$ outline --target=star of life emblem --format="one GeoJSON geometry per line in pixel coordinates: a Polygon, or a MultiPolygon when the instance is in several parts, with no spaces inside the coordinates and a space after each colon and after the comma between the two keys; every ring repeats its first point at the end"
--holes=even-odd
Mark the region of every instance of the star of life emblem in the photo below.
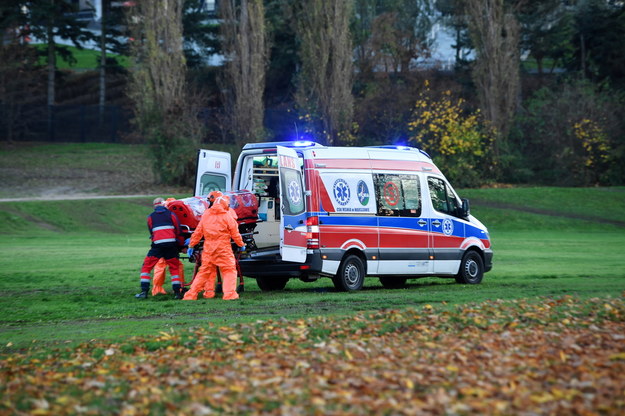
{"type": "Polygon", "coordinates": [[[443,228],[443,232],[445,235],[449,235],[453,234],[454,227],[453,222],[449,219],[444,219],[442,226],[443,228]]]}
{"type": "Polygon", "coordinates": [[[291,181],[288,186],[288,196],[292,203],[295,204],[299,204],[302,198],[302,194],[300,185],[295,181],[291,181]]]}
{"type": "Polygon", "coordinates": [[[337,179],[334,184],[333,189],[334,197],[337,202],[342,206],[347,205],[350,199],[350,189],[348,185],[345,180],[341,179],[337,179]]]}

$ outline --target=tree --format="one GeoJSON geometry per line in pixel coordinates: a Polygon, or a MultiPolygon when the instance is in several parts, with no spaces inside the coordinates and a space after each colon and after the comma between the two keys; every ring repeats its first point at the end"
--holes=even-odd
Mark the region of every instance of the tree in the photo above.
{"type": "Polygon", "coordinates": [[[63,0],[47,0],[38,2],[19,1],[28,12],[29,28],[33,35],[42,40],[47,46],[46,60],[47,64],[48,82],[47,104],[51,106],[55,104],[56,59],[58,54],[63,60],[70,62],[75,61],[71,52],[67,46],[57,44],[57,38],[71,41],[76,48],[82,48],[83,43],[93,38],[92,34],[86,28],[86,23],[78,22],[73,14],[76,10],[72,4],[63,0]]]}
{"type": "Polygon", "coordinates": [[[264,19],[264,9],[262,0],[225,0],[221,4],[223,47],[226,60],[224,73],[225,85],[225,101],[229,118],[231,131],[237,144],[259,141],[265,136],[263,127],[264,113],[264,96],[265,80],[268,56],[268,45],[264,19]]]}
{"type": "MultiPolygon", "coordinates": [[[[476,53],[476,60],[473,67],[473,79],[476,85],[479,100],[484,114],[498,134],[500,140],[507,137],[519,97],[520,83],[519,67],[520,59],[519,43],[520,35],[520,27],[514,13],[523,0],[514,0],[513,4],[509,5],[502,0],[466,0],[466,8],[471,36],[476,53]]],[[[494,158],[499,156],[499,141],[493,141],[494,158]]]]}
{"type": "Polygon", "coordinates": [[[107,69],[117,66],[116,60],[108,57],[107,53],[109,50],[115,53],[127,53],[127,46],[118,40],[122,37],[122,33],[118,28],[122,26],[123,20],[123,12],[121,7],[112,7],[113,0],[99,0],[101,5],[100,36],[100,57],[99,61],[100,83],[99,93],[100,121],[103,122],[104,107],[106,103],[106,85],[107,69]]]}
{"type": "Polygon", "coordinates": [[[409,72],[412,60],[429,56],[431,44],[430,34],[433,22],[433,1],[429,0],[357,0],[355,17],[352,28],[356,45],[356,56],[357,64],[361,73],[366,74],[370,73],[376,69],[381,69],[388,73],[404,73],[409,72]]]}
{"type": "Polygon", "coordinates": [[[468,64],[468,56],[472,47],[468,29],[465,11],[465,4],[464,0],[437,0],[436,7],[442,15],[441,20],[443,24],[453,29],[455,36],[455,44],[452,45],[455,50],[455,65],[457,69],[466,67],[468,64]]]}
{"type": "Polygon", "coordinates": [[[140,133],[147,138],[152,150],[155,169],[163,182],[182,185],[191,185],[194,170],[195,154],[203,131],[196,115],[198,98],[188,91],[186,83],[186,68],[183,50],[182,22],[183,0],[139,1],[130,11],[128,20],[132,36],[131,52],[134,59],[134,66],[130,72],[129,94],[134,103],[135,123],[140,133]]]}
{"type": "Polygon", "coordinates": [[[480,111],[470,111],[465,100],[453,96],[450,90],[444,91],[439,97],[435,97],[426,81],[425,88],[416,102],[412,118],[409,123],[410,135],[409,141],[414,143],[427,152],[435,159],[437,164],[455,184],[465,187],[478,186],[485,182],[486,165],[489,158],[488,152],[491,136],[489,129],[485,127],[480,111]]]}
{"type": "Polygon", "coordinates": [[[544,61],[549,58],[552,62],[551,71],[558,65],[562,65],[571,53],[571,45],[570,41],[573,29],[571,12],[561,0],[527,0],[520,10],[519,21],[522,25],[521,46],[536,61],[538,73],[542,74],[544,70],[544,61]]]}
{"type": "Polygon", "coordinates": [[[574,35],[572,42],[574,50],[574,61],[570,63],[569,68],[579,70],[587,77],[597,81],[609,81],[616,86],[625,87],[625,70],[622,65],[625,60],[625,44],[623,40],[625,36],[625,4],[619,1],[595,0],[587,0],[580,3],[576,11],[574,35]]]}
{"type": "Polygon", "coordinates": [[[352,2],[340,1],[310,0],[299,6],[296,12],[296,32],[300,42],[299,51],[302,63],[296,100],[301,109],[313,124],[321,126],[321,132],[315,128],[317,136],[329,145],[337,144],[348,139],[353,115],[353,97],[351,92],[353,71],[352,57],[352,45],[349,27],[352,9],[352,2]]]}
{"type": "Polygon", "coordinates": [[[184,49],[187,65],[190,68],[201,67],[205,63],[207,56],[220,53],[219,30],[219,25],[214,21],[207,19],[207,13],[204,0],[185,0],[184,4],[183,23],[184,49]]]}

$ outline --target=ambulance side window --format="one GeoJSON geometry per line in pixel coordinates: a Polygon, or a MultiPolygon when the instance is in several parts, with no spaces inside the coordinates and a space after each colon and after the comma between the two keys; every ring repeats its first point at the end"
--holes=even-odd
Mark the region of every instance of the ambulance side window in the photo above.
{"type": "Polygon", "coordinates": [[[204,173],[200,180],[200,195],[208,195],[212,191],[226,191],[226,178],[225,176],[209,173],[204,173]]]}
{"type": "Polygon", "coordinates": [[[433,207],[436,211],[454,216],[458,216],[459,210],[459,203],[449,186],[441,179],[432,177],[428,177],[428,185],[430,192],[431,199],[433,207]]]}
{"type": "Polygon", "coordinates": [[[417,217],[421,215],[421,198],[420,185],[417,175],[385,174],[374,174],[374,185],[376,189],[376,193],[377,211],[378,215],[391,216],[398,216],[417,217]]]}

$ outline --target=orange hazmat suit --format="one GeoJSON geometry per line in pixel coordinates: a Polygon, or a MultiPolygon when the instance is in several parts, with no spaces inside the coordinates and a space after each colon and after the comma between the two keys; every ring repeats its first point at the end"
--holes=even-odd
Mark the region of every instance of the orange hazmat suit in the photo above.
{"type": "Polygon", "coordinates": [[[223,299],[228,300],[238,299],[236,288],[237,276],[236,263],[231,244],[231,239],[241,248],[245,246],[238,229],[238,224],[230,212],[228,196],[218,196],[211,208],[204,213],[200,222],[190,238],[189,247],[195,247],[203,237],[205,241],[202,254],[202,264],[189,290],[184,296],[184,300],[196,300],[199,292],[206,288],[204,297],[211,298],[215,296],[215,283],[217,268],[219,268],[223,281],[223,299]]]}
{"type": "MultiPolygon", "coordinates": [[[[165,281],[166,270],[167,266],[167,261],[163,258],[161,258],[154,267],[153,272],[153,280],[152,295],[155,296],[159,294],[167,294],[163,286],[165,281]]],[[[184,287],[184,266],[182,262],[178,258],[179,264],[179,275],[184,287]]]]}
{"type": "MultiPolygon", "coordinates": [[[[208,276],[205,280],[204,294],[202,295],[206,298],[214,298],[214,288],[216,276],[208,276]]],[[[218,190],[212,191],[208,194],[207,199],[209,206],[212,206],[217,198],[223,196],[222,192],[218,190]]],[[[233,217],[236,221],[238,217],[235,210],[229,207],[229,212],[233,217]]],[[[221,279],[220,277],[219,283],[221,283],[221,279]]],[[[215,268],[215,274],[217,271],[215,268]]]]}

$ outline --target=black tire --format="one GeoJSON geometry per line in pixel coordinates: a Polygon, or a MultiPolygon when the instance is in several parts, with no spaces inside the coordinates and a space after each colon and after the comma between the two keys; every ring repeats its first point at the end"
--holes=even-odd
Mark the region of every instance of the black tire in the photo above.
{"type": "Polygon", "coordinates": [[[482,258],[476,251],[469,251],[465,253],[461,262],[459,273],[455,277],[457,283],[464,284],[479,284],[482,280],[484,272],[484,266],[482,258]]]}
{"type": "Polygon", "coordinates": [[[258,287],[263,291],[270,291],[283,290],[285,287],[289,279],[287,278],[271,278],[257,277],[256,280],[258,287]]]}
{"type": "Polygon", "coordinates": [[[365,274],[365,269],[364,264],[360,257],[353,255],[349,255],[342,261],[337,274],[332,279],[336,289],[342,291],[355,291],[359,290],[363,287],[365,274]]]}
{"type": "Polygon", "coordinates": [[[405,288],[407,279],[408,278],[383,276],[379,278],[381,283],[384,288],[389,289],[394,289],[405,288]]]}

